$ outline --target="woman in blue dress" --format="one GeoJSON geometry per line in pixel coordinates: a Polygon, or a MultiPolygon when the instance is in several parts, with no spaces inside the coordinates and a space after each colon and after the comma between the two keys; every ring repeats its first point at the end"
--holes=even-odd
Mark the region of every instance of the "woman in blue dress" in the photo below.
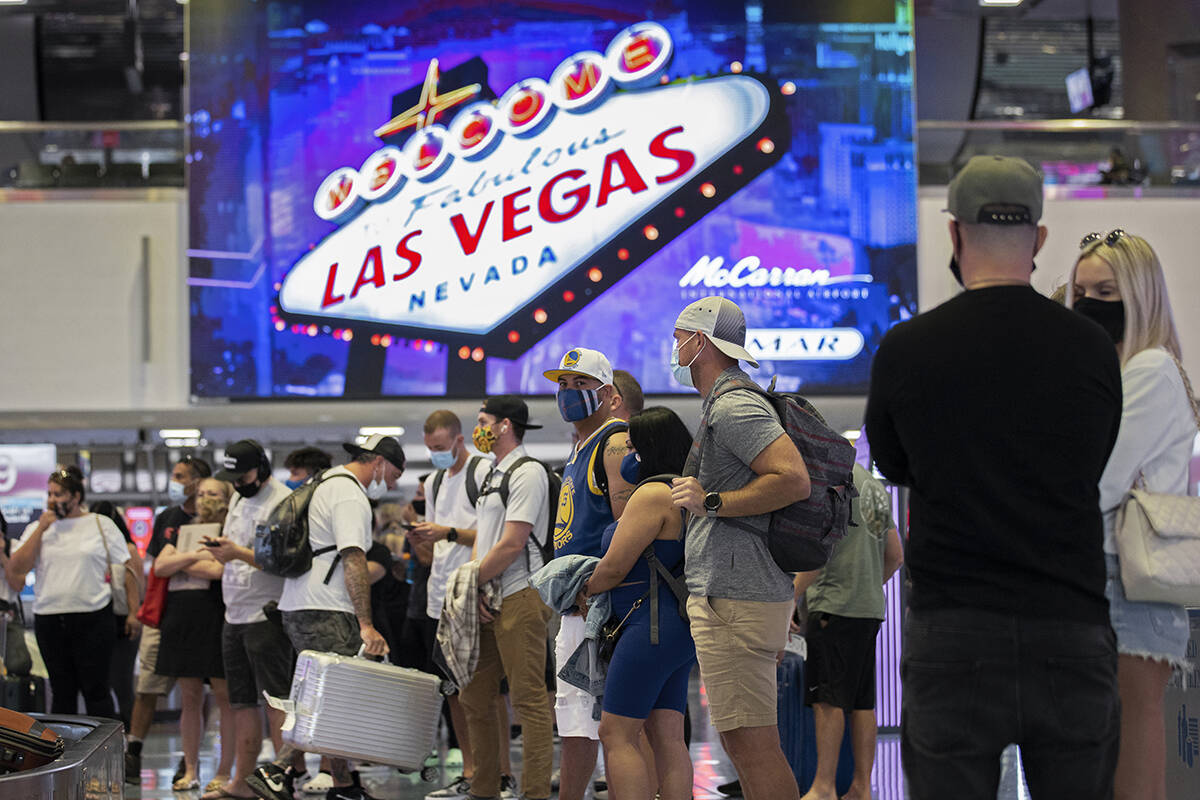
{"type": "Polygon", "coordinates": [[[692,764],[684,738],[684,719],[690,674],[695,662],[695,650],[686,619],[681,616],[677,598],[664,578],[658,578],[658,643],[652,644],[650,588],[651,566],[642,554],[652,545],[659,562],[674,575],[682,576],[685,515],[673,505],[669,482],[638,482],[652,476],[681,474],[693,437],[673,410],[655,406],[630,419],[631,450],[622,465],[622,476],[636,487],[619,521],[605,531],[602,543],[604,556],[584,589],[586,597],[609,590],[615,619],[624,621],[624,629],[611,658],[603,700],[600,733],[610,791],[614,800],[641,800],[659,795],[662,800],[690,800],[692,793],[692,764]],[[639,747],[643,729],[653,751],[656,775],[651,775],[639,747]]]}

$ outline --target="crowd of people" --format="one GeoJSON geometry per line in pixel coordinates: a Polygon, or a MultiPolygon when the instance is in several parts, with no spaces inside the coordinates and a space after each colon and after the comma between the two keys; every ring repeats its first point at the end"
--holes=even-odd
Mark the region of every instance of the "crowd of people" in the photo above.
{"type": "Polygon", "coordinates": [[[260,766],[264,694],[285,697],[299,650],[379,656],[442,676],[459,689],[446,703],[447,726],[463,755],[461,776],[427,798],[582,800],[592,784],[602,744],[608,795],[616,800],[689,800],[694,772],[687,742],[689,678],[698,666],[711,720],[748,800],[800,800],[800,786],[779,742],[777,664],[792,633],[804,632],[808,648],[804,704],[813,707],[819,762],[804,800],[834,799],[838,753],[848,727],[855,764],[847,799],[868,799],[875,746],[875,638],[884,613],[883,584],[906,563],[908,586],[903,652],[902,755],[912,798],[995,798],[1003,748],[1018,743],[1033,795],[1165,799],[1163,696],[1171,668],[1184,665],[1189,626],[1182,607],[1127,599],[1114,537],[1116,511],[1136,481],[1157,492],[1185,494],[1197,415],[1159,260],[1146,240],[1121,230],[1086,236],[1060,298],[1042,297],[1030,285],[1031,265],[1044,241],[1041,176],[1017,158],[976,157],[951,182],[952,271],[965,292],[887,334],[875,357],[864,428],[871,457],[881,474],[912,491],[908,541],[901,543],[887,493],[867,468],[855,467],[851,524],[822,569],[790,575],[777,567],[765,535],[773,512],[810,496],[809,470],[769,400],[754,391],[723,391],[758,364],[746,348],[743,310],[726,297],[706,297],[682,309],[675,323],[670,369],[704,399],[697,430],[663,405],[644,409],[640,385],[594,348],[573,347],[546,376],[575,440],[560,469],[530,457],[523,440],[538,425],[518,395],[488,396],[468,425],[446,408],[429,413],[422,433],[433,469],[407,506],[378,502],[396,486],[408,463],[399,440],[379,434],[345,448],[350,459],[340,466],[316,447],[289,454],[287,484],[277,481],[265,449],[252,439],[230,445],[218,472],[196,456],[181,458],[171,472],[171,507],[159,514],[147,554],[153,579],[169,581],[160,620],[140,631],[137,686],[111,693],[137,639],[143,569],[118,516],[86,511],[83,476],[71,466],[49,476],[47,509],[0,561],[13,592],[36,570],[35,634],[51,680],[55,713],[73,713],[81,694],[89,714],[124,717],[129,729],[128,773],[135,779],[156,700],[179,682],[183,755],[174,788],[195,789],[206,684],[220,712],[222,753],[203,797],[290,800],[297,791],[343,800],[369,797],[348,760],[325,757],[319,774],[307,776],[304,755],[282,738],[283,712],[264,709],[276,757],[260,766]],[[274,577],[254,565],[254,531],[295,488],[317,480],[308,514],[312,569],[296,577],[274,577]],[[521,725],[520,781],[508,760],[512,721],[521,725]],[[562,752],[555,771],[554,731],[562,752]]]}

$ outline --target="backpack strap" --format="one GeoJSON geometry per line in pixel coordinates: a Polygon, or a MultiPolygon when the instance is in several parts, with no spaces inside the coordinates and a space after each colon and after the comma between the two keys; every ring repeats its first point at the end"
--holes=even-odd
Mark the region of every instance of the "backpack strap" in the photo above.
{"type": "Polygon", "coordinates": [[[679,614],[684,621],[688,620],[686,609],[686,604],[688,593],[685,585],[675,573],[683,564],[682,559],[672,570],[668,570],[658,558],[654,548],[653,541],[641,555],[650,565],[650,589],[649,594],[651,606],[650,612],[651,618],[650,641],[651,645],[659,645],[659,618],[658,581],[660,577],[665,581],[678,601],[679,614]]]}
{"type": "Polygon", "coordinates": [[[445,477],[446,473],[446,469],[438,469],[432,476],[432,482],[427,493],[427,502],[432,501],[436,506],[436,500],[445,477]]]}
{"type": "Polygon", "coordinates": [[[472,456],[468,461],[466,467],[467,472],[466,477],[466,492],[469,503],[474,508],[482,491],[477,479],[477,469],[479,464],[485,461],[484,456],[472,456]]]}
{"type": "MultiPolygon", "coordinates": [[[[646,560],[650,568],[650,590],[648,594],[650,600],[651,628],[650,633],[652,645],[657,645],[659,641],[658,579],[664,580],[678,601],[678,610],[682,619],[687,620],[686,603],[689,594],[685,584],[678,573],[683,565],[682,560],[669,571],[658,558],[654,548],[654,542],[651,542],[640,556],[646,560]]],[[[671,474],[659,474],[642,479],[637,485],[637,488],[649,483],[660,483],[670,486],[679,475],[671,474]]],[[[681,508],[681,537],[686,532],[687,524],[687,511],[681,508]]]]}
{"type": "MultiPolygon", "coordinates": [[[[323,581],[323,584],[328,585],[342,557],[339,550],[335,555],[323,581]]],[[[331,475],[327,475],[323,472],[314,479],[319,483],[322,483],[329,479],[340,477],[350,478],[354,480],[356,485],[360,485],[358,480],[355,476],[344,473],[336,473],[331,475]]],[[[336,551],[338,547],[334,544],[312,550],[312,557],[336,551]]],[[[313,493],[310,497],[309,504],[315,495],[316,487],[314,487],[313,493]]]]}
{"type": "MultiPolygon", "coordinates": [[[[528,463],[537,464],[540,469],[545,470],[545,466],[536,458],[527,455],[520,458],[507,470],[503,473],[500,484],[497,490],[501,499],[502,505],[507,509],[510,491],[511,476],[521,467],[528,463]]],[[[530,536],[534,539],[535,544],[543,554],[543,559],[549,544],[548,542],[542,542],[537,539],[536,532],[531,528],[530,536]]],[[[527,546],[524,550],[527,562],[527,568],[531,567],[527,546]]]]}

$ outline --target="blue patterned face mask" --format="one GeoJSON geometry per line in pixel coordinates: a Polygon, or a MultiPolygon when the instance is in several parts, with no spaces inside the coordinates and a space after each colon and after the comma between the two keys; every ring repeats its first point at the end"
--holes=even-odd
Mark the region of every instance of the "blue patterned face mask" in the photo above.
{"type": "Polygon", "coordinates": [[[600,409],[600,400],[598,390],[592,389],[573,389],[561,388],[557,394],[557,403],[564,422],[574,422],[586,419],[600,409]]]}
{"type": "Polygon", "coordinates": [[[636,486],[640,479],[641,466],[640,457],[637,452],[630,452],[623,458],[620,468],[620,474],[623,480],[630,485],[636,486]]]}

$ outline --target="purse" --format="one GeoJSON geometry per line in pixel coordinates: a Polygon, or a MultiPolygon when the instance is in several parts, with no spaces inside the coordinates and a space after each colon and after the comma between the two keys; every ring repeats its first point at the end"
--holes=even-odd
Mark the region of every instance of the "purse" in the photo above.
{"type": "MultiPolygon", "coordinates": [[[[1135,485],[1117,511],[1115,533],[1123,585],[1128,599],[1139,602],[1159,602],[1187,606],[1200,606],[1200,497],[1151,492],[1135,485]]],[[[1200,412],[1189,392],[1189,400],[1198,428],[1200,428],[1200,412]]],[[[1189,383],[1178,359],[1174,359],[1186,387],[1189,383]]]]}
{"type": "Polygon", "coordinates": [[[144,599],[136,619],[149,627],[158,628],[160,625],[167,598],[169,579],[158,576],[151,565],[144,599]]]}

